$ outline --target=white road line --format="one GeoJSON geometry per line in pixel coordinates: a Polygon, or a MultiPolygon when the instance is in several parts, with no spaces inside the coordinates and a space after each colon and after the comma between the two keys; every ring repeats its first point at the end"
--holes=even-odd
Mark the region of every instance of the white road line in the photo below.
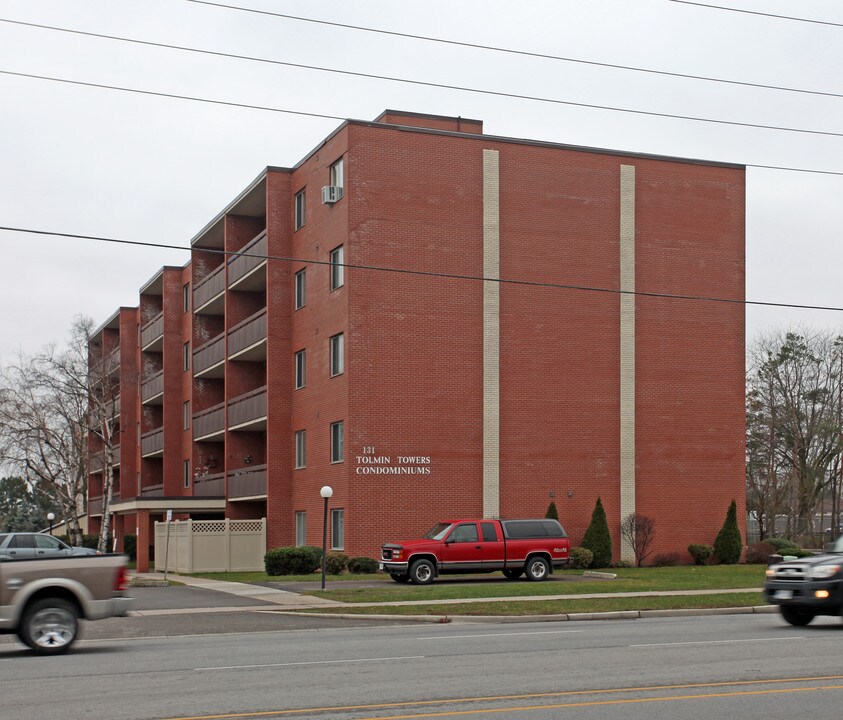
{"type": "Polygon", "coordinates": [[[805,636],[788,636],[790,637],[778,638],[739,639],[729,640],[696,641],[665,643],[639,644],[630,645],[627,647],[636,647],[640,648],[647,647],[677,646],[698,645],[725,644],[756,642],[765,642],[786,641],[798,639],[805,639],[805,636]]]}
{"type": "Polygon", "coordinates": [[[205,667],[194,668],[194,671],[229,670],[278,667],[301,666],[371,662],[377,662],[416,659],[423,659],[427,656],[405,656],[401,657],[363,658],[357,659],[318,661],[290,662],[286,663],[260,664],[249,665],[227,666],[205,667]]]}
{"type": "Polygon", "coordinates": [[[563,634],[581,633],[584,630],[561,630],[559,631],[544,631],[522,632],[499,633],[483,634],[475,634],[455,635],[428,637],[419,637],[415,640],[438,640],[459,639],[472,638],[495,637],[517,636],[530,635],[563,634]]]}

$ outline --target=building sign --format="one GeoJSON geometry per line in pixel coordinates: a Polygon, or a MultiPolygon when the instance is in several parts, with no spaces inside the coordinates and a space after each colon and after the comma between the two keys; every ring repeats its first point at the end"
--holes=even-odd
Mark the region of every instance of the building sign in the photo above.
{"type": "Polygon", "coordinates": [[[363,446],[361,453],[355,456],[357,464],[355,471],[357,475],[429,475],[431,471],[431,456],[401,455],[388,455],[378,454],[374,446],[363,446]]]}

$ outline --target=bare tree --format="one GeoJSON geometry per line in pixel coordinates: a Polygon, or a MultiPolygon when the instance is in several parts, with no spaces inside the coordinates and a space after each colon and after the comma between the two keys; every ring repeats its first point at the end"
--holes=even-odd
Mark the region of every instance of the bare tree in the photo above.
{"type": "Polygon", "coordinates": [[[626,516],[621,524],[621,535],[633,550],[636,566],[640,567],[652,551],[651,547],[655,533],[655,520],[651,517],[633,512],[626,516]]]}

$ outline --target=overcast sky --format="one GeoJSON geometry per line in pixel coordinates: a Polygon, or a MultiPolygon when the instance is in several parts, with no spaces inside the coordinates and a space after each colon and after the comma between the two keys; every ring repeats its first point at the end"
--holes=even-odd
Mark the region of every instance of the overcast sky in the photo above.
{"type": "MultiPolygon", "coordinates": [[[[362,78],[147,46],[10,24],[11,20],[266,59],[579,103],[843,134],[843,98],[687,79],[440,44],[221,8],[184,0],[1,0],[0,70],[251,105],[370,120],[387,108],[478,118],[489,134],[682,157],[843,173],[843,137],[680,120],[362,78]]],[[[293,166],[338,125],[340,121],[157,97],[0,74],[0,226],[184,246],[268,165],[293,166]]],[[[843,95],[843,28],[719,10],[668,0],[545,0],[540,2],[427,0],[423,2],[232,0],[228,4],[328,21],[590,61],[843,95]]],[[[0,230],[3,253],[1,363],[65,338],[75,314],[92,317],[98,325],[122,305],[137,305],[139,288],[163,265],[184,265],[188,251],[142,248],[0,230]]],[[[747,299],[761,301],[843,307],[842,176],[749,167],[747,171],[747,299]]],[[[843,4],[834,0],[722,0],[715,4],[843,24],[843,4]]],[[[747,335],[799,323],[843,329],[843,313],[747,307],[747,335]]]]}

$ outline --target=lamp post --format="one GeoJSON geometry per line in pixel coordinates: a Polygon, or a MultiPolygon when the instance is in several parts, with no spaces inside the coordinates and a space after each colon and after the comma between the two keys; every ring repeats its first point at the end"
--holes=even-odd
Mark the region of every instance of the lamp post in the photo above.
{"type": "Polygon", "coordinates": [[[326,583],[326,565],[327,543],[328,502],[333,493],[333,489],[328,485],[321,487],[320,494],[324,501],[323,524],[322,551],[321,589],[325,591],[326,583]]]}
{"type": "Polygon", "coordinates": [[[50,534],[51,536],[53,532],[53,520],[54,522],[56,515],[52,512],[47,513],[47,518],[50,524],[49,530],[50,534]]]}

